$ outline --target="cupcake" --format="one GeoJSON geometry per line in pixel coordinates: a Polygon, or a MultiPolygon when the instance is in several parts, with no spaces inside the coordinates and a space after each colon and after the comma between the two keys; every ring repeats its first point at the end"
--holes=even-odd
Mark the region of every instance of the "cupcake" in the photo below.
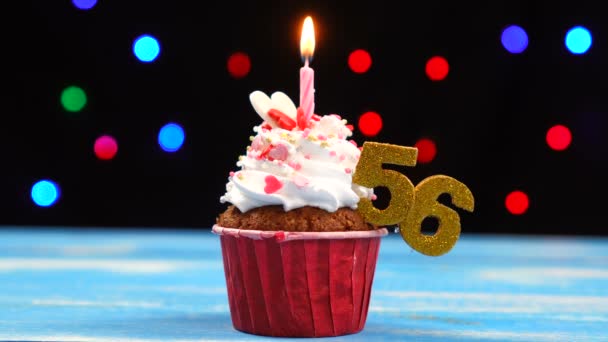
{"type": "Polygon", "coordinates": [[[231,317],[234,329],[256,335],[294,337],[318,337],[346,335],[361,331],[365,324],[381,237],[387,235],[387,229],[366,222],[356,209],[361,198],[376,199],[373,190],[353,183],[352,177],[361,153],[355,142],[349,139],[352,135],[352,128],[346,120],[335,114],[320,116],[315,114],[307,119],[286,94],[277,91],[270,97],[259,90],[249,94],[253,109],[261,116],[261,123],[253,128],[254,133],[245,155],[240,156],[236,165],[240,168],[230,173],[226,187],[226,192],[219,200],[228,206],[217,218],[212,231],[220,237],[231,317]]]}

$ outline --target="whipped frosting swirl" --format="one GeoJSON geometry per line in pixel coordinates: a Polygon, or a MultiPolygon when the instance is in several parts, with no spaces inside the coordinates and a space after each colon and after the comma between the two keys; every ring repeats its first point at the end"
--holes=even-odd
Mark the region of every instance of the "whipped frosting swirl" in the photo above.
{"type": "Polygon", "coordinates": [[[221,203],[231,202],[242,212],[259,207],[271,205],[282,205],[285,211],[307,206],[317,207],[332,212],[342,207],[356,209],[360,198],[374,199],[373,189],[352,183],[352,177],[361,153],[355,142],[347,139],[352,133],[345,120],[335,114],[321,116],[315,115],[308,121],[302,120],[303,115],[285,94],[276,91],[270,98],[259,90],[250,94],[251,104],[264,121],[252,129],[255,133],[245,155],[240,156],[237,165],[241,169],[230,173],[226,187],[226,193],[219,198],[221,203]]]}

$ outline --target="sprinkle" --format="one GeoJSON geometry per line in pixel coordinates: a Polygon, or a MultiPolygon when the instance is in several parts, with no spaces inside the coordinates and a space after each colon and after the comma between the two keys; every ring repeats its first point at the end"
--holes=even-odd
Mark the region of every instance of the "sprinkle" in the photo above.
{"type": "Polygon", "coordinates": [[[307,140],[312,141],[317,141],[317,138],[313,135],[308,135],[307,138],[307,140]]]}
{"type": "Polygon", "coordinates": [[[330,144],[328,142],[324,141],[320,143],[320,146],[326,148],[330,146],[330,144]]]}
{"type": "Polygon", "coordinates": [[[347,126],[346,124],[346,128],[350,130],[351,131],[355,130],[354,129],[354,126],[352,124],[348,124],[347,126]]]}
{"type": "Polygon", "coordinates": [[[270,151],[273,146],[274,145],[270,145],[266,147],[265,150],[260,153],[257,158],[259,160],[263,158],[266,158],[270,151]]]}
{"type": "Polygon", "coordinates": [[[321,134],[317,135],[317,138],[322,141],[328,140],[326,139],[328,138],[324,135],[321,134]]]}
{"type": "Polygon", "coordinates": [[[303,130],[308,126],[308,121],[305,114],[303,109],[300,107],[298,107],[297,110],[296,118],[297,124],[298,127],[303,130]]]}
{"type": "Polygon", "coordinates": [[[268,116],[274,120],[276,122],[279,127],[287,130],[291,130],[296,127],[296,121],[295,121],[290,117],[284,113],[277,109],[273,108],[272,108],[267,112],[268,116]]]}
{"type": "Polygon", "coordinates": [[[305,155],[304,158],[310,160],[311,158],[311,156],[309,155],[305,155]]]}
{"type": "Polygon", "coordinates": [[[343,153],[342,155],[339,156],[339,160],[342,161],[344,161],[346,157],[343,153]]]}
{"type": "Polygon", "coordinates": [[[307,128],[303,130],[302,135],[303,138],[307,138],[310,133],[310,129],[308,128],[307,128]]]}
{"type": "Polygon", "coordinates": [[[269,150],[268,155],[269,159],[275,159],[283,161],[287,159],[288,155],[288,147],[283,144],[278,144],[275,146],[270,146],[273,147],[269,150]]]}
{"type": "Polygon", "coordinates": [[[331,157],[335,157],[337,155],[335,151],[334,152],[333,150],[329,152],[329,154],[331,157]]]}
{"type": "Polygon", "coordinates": [[[358,146],[356,142],[357,141],[351,140],[348,141],[356,147],[358,146]]]}
{"type": "Polygon", "coordinates": [[[336,135],[332,133],[328,135],[328,138],[335,138],[336,136],[336,135]]]}
{"type": "Polygon", "coordinates": [[[371,199],[372,201],[377,199],[377,195],[376,194],[372,194],[371,197],[371,199]]]}
{"type": "Polygon", "coordinates": [[[270,194],[277,192],[278,190],[282,188],[283,184],[273,175],[269,175],[265,177],[265,184],[266,184],[264,188],[265,193],[270,194]]]}
{"type": "Polygon", "coordinates": [[[245,156],[241,155],[238,157],[239,162],[240,160],[241,162],[244,158],[245,160],[245,156]]]}
{"type": "Polygon", "coordinates": [[[349,174],[353,171],[349,168],[345,168],[345,172],[348,174],[349,174]]]}
{"type": "Polygon", "coordinates": [[[330,116],[332,116],[340,120],[341,118],[341,116],[337,114],[330,114],[330,116]]]}
{"type": "Polygon", "coordinates": [[[254,140],[254,136],[249,136],[249,140],[252,141],[254,140]]]}
{"type": "Polygon", "coordinates": [[[288,165],[294,169],[294,170],[299,171],[301,168],[302,167],[301,164],[293,161],[289,161],[291,162],[288,162],[288,165]]]}
{"type": "Polygon", "coordinates": [[[317,114],[313,114],[311,118],[316,121],[320,121],[321,118],[322,117],[317,114]]]}
{"type": "Polygon", "coordinates": [[[295,185],[301,188],[309,184],[309,179],[301,175],[297,174],[295,175],[294,176],[293,181],[295,185]]]}
{"type": "Polygon", "coordinates": [[[243,180],[244,179],[244,175],[240,174],[242,173],[237,173],[236,176],[239,180],[243,180]]]}
{"type": "Polygon", "coordinates": [[[230,177],[234,177],[235,173],[234,171],[230,171],[229,174],[230,177]]]}

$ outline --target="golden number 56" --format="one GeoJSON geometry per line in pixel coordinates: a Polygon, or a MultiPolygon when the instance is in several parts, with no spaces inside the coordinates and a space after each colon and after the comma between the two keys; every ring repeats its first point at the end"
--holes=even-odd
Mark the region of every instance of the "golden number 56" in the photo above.
{"type": "Polygon", "coordinates": [[[461,230],[459,214],[453,209],[442,204],[437,201],[438,197],[445,193],[450,194],[453,206],[472,212],[474,208],[474,198],[470,190],[462,183],[451,177],[444,175],[436,175],[426,178],[414,187],[411,181],[403,174],[397,171],[384,169],[382,164],[390,164],[415,167],[418,149],[396,145],[372,142],[365,142],[357,167],[353,176],[353,182],[360,185],[371,188],[382,186],[386,187],[390,192],[391,196],[388,206],[382,210],[374,207],[369,199],[360,199],[358,210],[366,221],[380,226],[397,224],[405,242],[420,253],[432,256],[437,256],[447,253],[455,244],[459,237],[461,230]],[[434,217],[438,222],[437,232],[433,235],[426,235],[422,233],[422,223],[426,217],[434,217]]]}

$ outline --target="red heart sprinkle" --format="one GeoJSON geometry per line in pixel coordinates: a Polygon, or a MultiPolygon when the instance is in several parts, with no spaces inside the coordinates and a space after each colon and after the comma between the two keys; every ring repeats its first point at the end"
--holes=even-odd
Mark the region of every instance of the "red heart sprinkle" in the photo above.
{"type": "Polygon", "coordinates": [[[266,184],[264,188],[265,193],[270,194],[274,193],[280,189],[281,189],[283,185],[276,177],[272,175],[269,175],[265,177],[265,184],[266,184]]]}

